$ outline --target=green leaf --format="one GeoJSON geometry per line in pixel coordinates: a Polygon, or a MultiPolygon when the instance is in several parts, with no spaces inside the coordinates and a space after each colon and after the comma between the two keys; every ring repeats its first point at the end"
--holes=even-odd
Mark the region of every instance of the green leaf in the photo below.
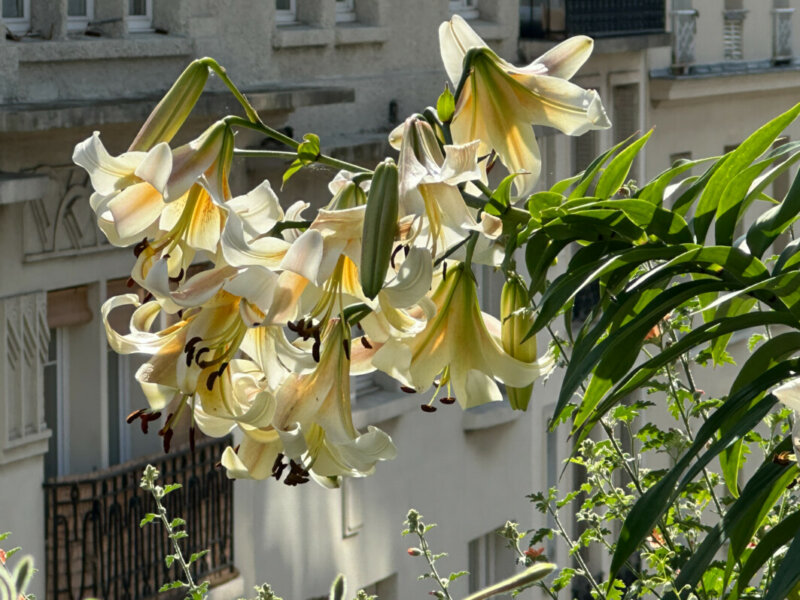
{"type": "Polygon", "coordinates": [[[289,168],[285,171],[282,177],[282,183],[281,190],[292,176],[305,166],[300,159],[295,159],[291,164],[289,168]]]}
{"type": "Polygon", "coordinates": [[[777,261],[772,271],[773,275],[790,270],[800,264],[800,252],[797,251],[800,249],[800,237],[798,239],[791,241],[784,249],[779,256],[777,261]]]}
{"type": "Polygon", "coordinates": [[[769,589],[765,595],[764,600],[781,600],[787,596],[800,582],[800,571],[797,567],[800,562],[800,535],[798,535],[791,544],[781,564],[778,568],[769,589]]]}
{"type": "Polygon", "coordinates": [[[171,554],[169,554],[164,557],[165,563],[168,568],[172,567],[173,564],[175,560],[175,555],[171,554]]]}
{"type": "Polygon", "coordinates": [[[578,174],[558,182],[551,187],[549,191],[558,194],[562,194],[568,190],[572,185],[582,179],[583,173],[578,173],[578,174]]]}
{"type": "Polygon", "coordinates": [[[175,518],[170,522],[170,527],[174,529],[174,528],[185,525],[187,523],[181,518],[175,518]]]}
{"type": "Polygon", "coordinates": [[[757,571],[783,546],[790,542],[800,531],[800,509],[785,518],[771,528],[763,537],[742,565],[732,592],[728,597],[728,600],[738,600],[740,590],[744,590],[757,571]]]}
{"type": "Polygon", "coordinates": [[[163,496],[166,496],[172,492],[181,488],[182,488],[182,484],[178,483],[173,483],[165,486],[164,489],[163,496]]]}
{"type": "Polygon", "coordinates": [[[173,581],[175,582],[166,583],[161,586],[158,591],[161,593],[174,589],[185,587],[188,585],[181,581],[173,581]]]}
{"type": "Polygon", "coordinates": [[[461,577],[469,574],[469,571],[460,571],[458,572],[450,573],[448,580],[451,582],[461,577]]]}
{"type": "MultiPolygon", "coordinates": [[[[739,371],[730,389],[731,394],[736,392],[759,375],[794,353],[800,346],[800,331],[782,333],[764,343],[748,358],[739,371]]],[[[738,481],[743,444],[740,439],[720,454],[722,473],[729,490],[734,497],[739,496],[738,481]]],[[[722,433],[733,425],[741,413],[746,410],[749,406],[732,414],[726,423],[719,429],[722,433]]]]}
{"type": "Polygon", "coordinates": [[[561,194],[549,191],[538,192],[529,197],[527,204],[528,209],[532,217],[541,220],[542,215],[545,211],[558,208],[564,203],[565,197],[561,194]]]}
{"type": "Polygon", "coordinates": [[[500,216],[510,207],[511,203],[510,199],[511,185],[518,174],[514,173],[505,177],[492,194],[489,201],[486,205],[485,211],[496,216],[500,216]]]}
{"type": "Polygon", "coordinates": [[[144,518],[140,521],[140,527],[142,527],[156,519],[158,515],[157,515],[153,513],[147,513],[144,518]]]}
{"type": "Polygon", "coordinates": [[[643,136],[628,146],[623,150],[612,160],[604,171],[599,180],[594,195],[602,199],[605,199],[615,195],[620,188],[625,182],[633,162],[639,152],[649,139],[653,131],[652,129],[643,136]]]}
{"type": "Polygon", "coordinates": [[[30,556],[24,556],[17,565],[14,572],[14,579],[16,590],[20,595],[24,595],[28,585],[34,573],[33,560],[30,556]]]}
{"type": "Polygon", "coordinates": [[[560,241],[550,240],[545,233],[540,231],[534,234],[528,242],[525,251],[525,256],[526,264],[531,281],[530,286],[530,294],[532,295],[539,291],[545,284],[547,273],[559,253],[570,243],[567,241],[560,241]]]}
{"type": "Polygon", "coordinates": [[[663,204],[664,194],[674,178],[690,169],[709,162],[718,160],[719,157],[712,157],[703,159],[683,162],[679,161],[671,168],[662,173],[655,179],[648,183],[640,190],[636,196],[639,199],[660,206],[663,204]]]}
{"type": "Polygon", "coordinates": [[[790,316],[769,312],[755,312],[735,317],[725,318],[707,323],[695,328],[675,343],[629,372],[594,410],[594,414],[586,421],[585,427],[589,430],[610,410],[623,398],[650,381],[661,368],[696,347],[719,336],[732,332],[745,330],[755,327],[767,325],[790,325],[793,320],[790,316]]]}
{"type": "Polygon", "coordinates": [[[746,235],[747,244],[753,254],[760,257],[774,240],[794,222],[800,212],[800,177],[796,176],[790,189],[782,203],[766,211],[758,217],[756,221],[749,229],[746,235]]]}
{"type": "MultiPolygon", "coordinates": [[[[596,158],[586,169],[581,175],[576,186],[569,196],[570,199],[583,197],[587,195],[587,191],[596,176],[604,164],[634,137],[633,135],[628,138],[620,142],[613,147],[596,158]]],[[[553,191],[561,191],[559,190],[550,190],[553,191]]]]}
{"type": "Polygon", "coordinates": [[[800,113],[800,103],[791,109],[766,124],[752,134],[734,150],[730,152],[710,178],[696,207],[694,217],[691,222],[697,242],[703,242],[726,187],[732,179],[748,167],[750,163],[767,150],[777,137],[800,113]]]}
{"type": "Polygon", "coordinates": [[[346,584],[345,577],[341,574],[339,574],[332,583],[329,594],[329,600],[344,600],[345,595],[346,591],[346,584]]]}
{"type": "Polygon", "coordinates": [[[711,280],[703,280],[680,283],[660,293],[644,307],[638,315],[594,347],[594,348],[573,370],[574,357],[567,370],[559,399],[559,404],[566,401],[586,375],[591,367],[596,364],[591,382],[580,405],[574,421],[575,431],[589,417],[605,392],[625,374],[633,365],[645,340],[647,333],[669,313],[685,301],[701,293],[726,289],[729,284],[711,280]]]}
{"type": "Polygon", "coordinates": [[[3,541],[8,538],[11,534],[11,532],[3,532],[5,533],[0,533],[0,541],[3,541]]]}
{"type": "Polygon", "coordinates": [[[209,551],[210,550],[206,549],[195,553],[192,553],[189,559],[188,564],[191,564],[208,554],[209,551]]]}
{"type": "Polygon", "coordinates": [[[176,531],[168,536],[172,539],[176,540],[183,539],[188,537],[188,533],[184,531],[176,531]]]}
{"type": "Polygon", "coordinates": [[[296,151],[298,159],[305,165],[311,164],[319,158],[320,154],[320,139],[316,134],[308,133],[303,136],[304,141],[300,143],[296,151]]]}

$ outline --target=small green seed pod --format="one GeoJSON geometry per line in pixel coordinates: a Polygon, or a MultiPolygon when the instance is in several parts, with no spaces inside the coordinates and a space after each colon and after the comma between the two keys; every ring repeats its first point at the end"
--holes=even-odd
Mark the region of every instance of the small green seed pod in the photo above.
{"type": "Polygon", "coordinates": [[[370,299],[375,298],[383,286],[390,262],[396,232],[399,209],[398,169],[393,160],[388,158],[376,168],[367,198],[363,228],[360,279],[363,292],[370,299]]]}

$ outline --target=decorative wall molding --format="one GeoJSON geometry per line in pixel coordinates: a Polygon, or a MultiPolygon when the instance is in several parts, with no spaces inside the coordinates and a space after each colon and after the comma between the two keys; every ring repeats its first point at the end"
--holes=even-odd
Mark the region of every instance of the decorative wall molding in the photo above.
{"type": "Polygon", "coordinates": [[[46,296],[43,291],[0,299],[0,464],[11,462],[46,453],[51,432],[47,427],[44,416],[44,387],[43,366],[47,358],[49,339],[46,309],[46,296]]]}
{"type": "Polygon", "coordinates": [[[83,169],[73,166],[63,167],[44,167],[37,169],[36,173],[48,175],[50,180],[46,192],[42,196],[27,203],[23,211],[23,255],[26,262],[90,253],[112,249],[97,228],[95,216],[90,206],[89,200],[91,189],[88,176],[83,169]]]}

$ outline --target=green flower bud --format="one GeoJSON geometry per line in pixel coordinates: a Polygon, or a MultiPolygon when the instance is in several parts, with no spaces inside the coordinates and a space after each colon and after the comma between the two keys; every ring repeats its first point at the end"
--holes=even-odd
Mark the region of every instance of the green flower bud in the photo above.
{"type": "Polygon", "coordinates": [[[200,60],[194,60],[184,71],[150,114],[130,146],[129,151],[147,151],[160,142],[169,142],[187,119],[203,90],[209,75],[208,67],[200,60]]]}
{"type": "Polygon", "coordinates": [[[360,186],[351,181],[344,185],[334,196],[326,208],[329,210],[343,210],[357,207],[365,204],[367,200],[366,194],[360,186]]]}
{"type": "MultiPolygon", "coordinates": [[[[529,307],[529,299],[526,286],[519,276],[515,275],[506,281],[501,294],[501,339],[504,351],[512,357],[524,362],[530,363],[537,360],[537,347],[535,335],[522,342],[535,321],[529,307]]],[[[507,386],[506,390],[511,407],[515,410],[526,410],[532,394],[533,384],[520,388],[507,386]]]]}
{"type": "Polygon", "coordinates": [[[376,168],[368,194],[364,218],[360,272],[360,279],[363,292],[370,299],[375,298],[383,286],[390,262],[396,232],[399,209],[398,169],[393,160],[388,158],[376,168]]]}

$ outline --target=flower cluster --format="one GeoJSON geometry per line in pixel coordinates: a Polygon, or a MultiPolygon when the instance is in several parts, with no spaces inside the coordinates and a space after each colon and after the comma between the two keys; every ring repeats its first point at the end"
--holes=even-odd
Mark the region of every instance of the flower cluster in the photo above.
{"type": "Polygon", "coordinates": [[[109,299],[102,307],[109,343],[119,353],[147,353],[151,358],[135,373],[150,406],[130,416],[146,425],[163,412],[169,415],[160,432],[167,447],[175,425],[184,418],[211,437],[239,430],[241,444],[225,451],[221,462],[231,477],[277,478],[292,486],[312,479],[335,486],[340,476],[363,476],[397,453],[390,437],[376,426],[359,432],[351,416],[350,377],[378,369],[396,378],[405,390],[421,392],[432,386],[466,408],[502,398],[497,380],[528,397],[515,400],[515,408],[525,408],[534,379],[553,368],[552,356],[536,357],[535,342],[524,342],[518,313],[507,312],[516,324],[509,328],[480,310],[472,263],[498,264],[507,248],[508,215],[482,210],[488,199],[486,170],[498,159],[513,176],[518,200],[524,199],[536,183],[540,165],[532,124],[551,125],[571,135],[609,125],[598,96],[567,81],[592,51],[589,38],[570,39],[527,67],[519,69],[497,57],[460,17],[440,27],[441,50],[446,69],[457,88],[451,110],[413,115],[390,135],[399,152],[397,162],[387,158],[373,171],[321,155],[314,135],[299,143],[265,126],[213,60],[195,61],[156,108],[128,152],[111,157],[96,134],[76,146],[73,160],[88,172],[95,191],[90,200],[100,227],[113,245],[132,247],[136,258],[130,281],[147,291],[146,302],[131,293],[109,299]],[[235,131],[243,126],[287,144],[293,151],[272,153],[294,159],[291,172],[313,162],[340,168],[328,186],[332,200],[310,220],[303,216],[309,205],[300,201],[284,209],[268,180],[243,195],[234,196],[228,182],[236,152],[235,131]],[[195,104],[211,69],[222,77],[245,107],[248,118],[225,117],[192,141],[174,149],[169,143],[195,104]],[[114,331],[107,319],[112,309],[134,305],[128,333],[114,331]],[[515,341],[502,337],[510,329],[515,341]]]}

